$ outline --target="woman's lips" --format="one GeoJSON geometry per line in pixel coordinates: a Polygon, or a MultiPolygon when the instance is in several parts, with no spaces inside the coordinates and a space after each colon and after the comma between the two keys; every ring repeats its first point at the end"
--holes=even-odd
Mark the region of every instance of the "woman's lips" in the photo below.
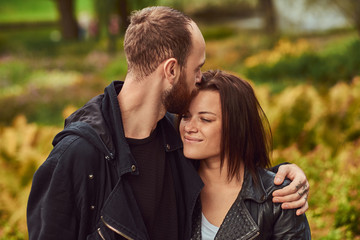
{"type": "Polygon", "coordinates": [[[203,140],[201,139],[193,137],[185,136],[184,135],[184,140],[188,142],[193,143],[201,142],[203,140]]]}

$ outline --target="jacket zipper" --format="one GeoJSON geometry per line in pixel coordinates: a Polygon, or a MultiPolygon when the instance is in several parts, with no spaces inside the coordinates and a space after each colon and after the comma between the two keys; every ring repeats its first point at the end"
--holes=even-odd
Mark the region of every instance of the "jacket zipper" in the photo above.
{"type": "MultiPolygon", "coordinates": [[[[129,240],[134,240],[125,234],[121,232],[112,226],[110,225],[106,222],[105,221],[102,215],[101,218],[101,219],[105,225],[107,227],[111,230],[125,238],[129,240]]],[[[100,235],[100,230],[99,233],[100,235]]],[[[104,237],[103,239],[105,240],[104,237]]]]}
{"type": "Polygon", "coordinates": [[[98,228],[97,231],[100,236],[103,240],[105,240],[104,236],[102,235],[101,230],[102,229],[98,228]]]}
{"type": "Polygon", "coordinates": [[[256,232],[256,234],[252,237],[248,239],[250,240],[254,239],[261,234],[260,233],[260,232],[256,232]]]}

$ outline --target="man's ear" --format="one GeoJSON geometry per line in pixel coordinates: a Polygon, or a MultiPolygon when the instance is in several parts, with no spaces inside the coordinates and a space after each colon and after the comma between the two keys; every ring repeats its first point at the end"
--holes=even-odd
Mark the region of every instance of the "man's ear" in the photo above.
{"type": "Polygon", "coordinates": [[[164,64],[164,72],[166,79],[170,82],[168,83],[173,84],[176,82],[180,75],[180,67],[177,60],[174,58],[170,58],[166,60],[164,64]]]}

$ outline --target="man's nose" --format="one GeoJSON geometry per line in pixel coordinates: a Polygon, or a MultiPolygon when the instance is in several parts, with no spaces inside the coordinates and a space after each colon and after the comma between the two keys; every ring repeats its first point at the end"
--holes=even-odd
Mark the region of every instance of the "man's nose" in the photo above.
{"type": "Polygon", "coordinates": [[[200,76],[196,82],[196,86],[199,86],[201,82],[205,81],[204,80],[204,75],[203,77],[202,73],[200,73],[201,75],[200,76]]]}
{"type": "Polygon", "coordinates": [[[196,78],[196,84],[198,84],[202,82],[203,80],[203,76],[201,71],[199,71],[198,76],[196,78]]]}

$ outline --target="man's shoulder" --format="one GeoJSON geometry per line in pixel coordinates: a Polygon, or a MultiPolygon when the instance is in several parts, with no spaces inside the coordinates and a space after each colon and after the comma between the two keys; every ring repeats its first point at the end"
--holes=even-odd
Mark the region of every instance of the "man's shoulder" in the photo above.
{"type": "Polygon", "coordinates": [[[53,150],[53,151],[57,151],[61,155],[65,153],[74,153],[88,154],[89,151],[96,151],[96,147],[94,145],[84,138],[78,135],[72,134],[71,134],[62,138],[55,146],[53,150]]]}
{"type": "Polygon", "coordinates": [[[63,138],[59,143],[59,144],[63,150],[63,153],[74,154],[75,154],[79,156],[85,155],[83,156],[90,156],[94,153],[100,152],[95,145],[83,137],[82,136],[74,135],[69,135],[63,138]]]}
{"type": "Polygon", "coordinates": [[[75,135],[69,135],[64,137],[61,141],[58,142],[51,152],[48,157],[43,164],[43,167],[72,169],[84,167],[89,164],[93,162],[99,157],[100,151],[92,144],[85,139],[79,136],[75,135]]]}

